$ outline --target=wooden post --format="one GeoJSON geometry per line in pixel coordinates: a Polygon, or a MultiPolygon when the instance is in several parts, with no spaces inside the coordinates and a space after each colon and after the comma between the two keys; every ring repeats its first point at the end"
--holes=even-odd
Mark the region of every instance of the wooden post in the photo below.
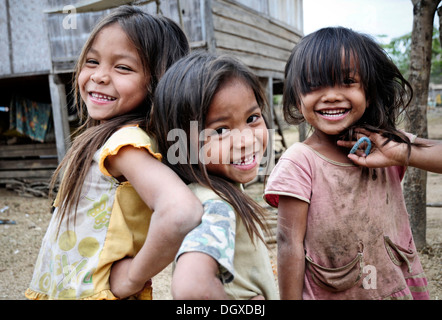
{"type": "Polygon", "coordinates": [[[265,112],[264,116],[266,120],[269,132],[269,138],[267,148],[265,155],[266,161],[263,174],[265,175],[269,175],[273,168],[275,164],[275,151],[274,147],[275,141],[275,129],[273,97],[273,78],[269,77],[265,78],[260,78],[261,86],[264,88],[268,103],[269,109],[265,112]]]}
{"type": "Polygon", "coordinates": [[[70,134],[68,117],[67,106],[66,94],[65,89],[65,85],[57,74],[49,74],[49,83],[52,106],[52,109],[57,150],[58,162],[62,160],[70,144],[70,134]]]}
{"type": "MultiPolygon", "coordinates": [[[[424,138],[428,138],[427,119],[427,104],[431,62],[432,39],[433,23],[435,14],[437,7],[441,0],[412,0],[413,6],[413,23],[410,58],[410,75],[408,79],[414,90],[414,95],[408,112],[410,117],[406,120],[405,127],[405,131],[415,134],[419,137],[424,138]]],[[[407,171],[404,181],[404,193],[407,209],[410,216],[410,222],[414,239],[417,249],[422,249],[426,244],[426,193],[427,175],[426,171],[411,167],[407,171]]]]}
{"type": "Polygon", "coordinates": [[[265,92],[268,103],[268,105],[269,109],[267,111],[264,116],[266,117],[267,123],[269,129],[273,129],[274,128],[273,107],[273,78],[269,77],[264,78],[260,77],[259,79],[261,83],[261,85],[265,92]]]}
{"type": "Polygon", "coordinates": [[[207,41],[206,42],[206,45],[207,51],[212,52],[216,52],[216,41],[214,31],[213,19],[212,10],[212,0],[205,0],[207,1],[202,1],[200,2],[203,7],[201,11],[203,15],[204,19],[203,24],[204,31],[203,32],[203,40],[207,41]]]}

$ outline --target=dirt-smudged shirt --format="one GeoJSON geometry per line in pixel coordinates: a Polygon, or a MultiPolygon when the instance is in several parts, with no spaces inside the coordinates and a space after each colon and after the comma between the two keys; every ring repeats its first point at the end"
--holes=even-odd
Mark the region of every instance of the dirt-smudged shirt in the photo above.
{"type": "Polygon", "coordinates": [[[393,167],[372,169],[364,168],[331,160],[302,143],[295,143],[282,156],[269,177],[265,192],[265,199],[271,206],[278,207],[279,195],[293,197],[309,203],[306,232],[304,242],[306,265],[303,292],[303,299],[428,299],[427,282],[415,248],[401,187],[401,183],[406,167],[393,167]]]}

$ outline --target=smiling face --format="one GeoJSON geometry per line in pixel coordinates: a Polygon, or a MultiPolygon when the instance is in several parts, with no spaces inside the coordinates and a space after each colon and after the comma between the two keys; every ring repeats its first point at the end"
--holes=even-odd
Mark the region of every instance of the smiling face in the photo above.
{"type": "Polygon", "coordinates": [[[86,105],[90,117],[96,120],[104,121],[129,112],[138,107],[144,100],[147,94],[147,85],[150,78],[146,77],[141,60],[135,47],[118,23],[114,23],[102,29],[97,35],[86,55],[85,62],[79,74],[78,80],[78,84],[81,96],[86,105]]]}
{"type": "Polygon", "coordinates": [[[256,176],[267,145],[268,137],[267,128],[260,107],[257,102],[253,90],[244,81],[235,78],[228,81],[218,89],[211,102],[205,122],[206,142],[202,149],[205,163],[208,172],[224,177],[234,182],[245,183],[253,180],[256,176]]]}
{"type": "Polygon", "coordinates": [[[355,123],[362,117],[367,107],[367,103],[364,88],[359,74],[354,66],[354,61],[350,61],[350,71],[344,71],[343,83],[336,84],[333,86],[317,86],[311,84],[311,91],[301,96],[301,105],[300,110],[306,121],[315,128],[318,133],[323,133],[327,135],[338,135],[355,123]]]}

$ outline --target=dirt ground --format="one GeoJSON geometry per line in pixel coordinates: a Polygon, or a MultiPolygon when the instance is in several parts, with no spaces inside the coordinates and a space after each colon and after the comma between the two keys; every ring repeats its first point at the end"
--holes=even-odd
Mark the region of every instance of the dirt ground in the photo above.
{"type": "MultiPolygon", "coordinates": [[[[20,196],[13,191],[0,187],[0,220],[8,219],[15,222],[15,224],[0,224],[0,300],[18,300],[25,299],[24,292],[31,280],[33,269],[43,236],[51,217],[49,200],[42,198],[30,198],[20,196]]],[[[419,252],[421,260],[429,282],[430,297],[434,300],[442,299],[442,207],[427,207],[427,247],[419,252]]],[[[153,279],[154,291],[154,299],[171,299],[170,289],[171,265],[153,279]]],[[[427,203],[442,203],[442,175],[428,173],[427,192],[427,203]]],[[[442,139],[442,107],[441,110],[430,110],[428,115],[429,123],[429,137],[435,139],[442,139]]],[[[262,203],[261,195],[263,190],[263,184],[259,182],[245,188],[247,192],[256,200],[262,203]]],[[[293,130],[287,129],[286,139],[289,145],[295,140],[293,130]]],[[[276,245],[271,245],[269,253],[274,264],[276,265],[276,245]]]]}

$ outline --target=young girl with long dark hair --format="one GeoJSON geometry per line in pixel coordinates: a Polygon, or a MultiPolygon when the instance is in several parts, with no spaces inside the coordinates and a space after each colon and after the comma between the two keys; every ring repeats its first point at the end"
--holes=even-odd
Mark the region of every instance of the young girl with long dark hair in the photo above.
{"type": "Polygon", "coordinates": [[[59,190],[55,203],[56,208],[41,247],[30,288],[25,292],[29,299],[112,299],[132,296],[142,291],[140,298],[151,299],[152,290],[149,279],[168,265],[173,259],[185,235],[199,223],[202,212],[201,204],[174,172],[161,163],[161,154],[156,151],[145,131],[155,89],[159,80],[169,66],[189,51],[188,41],[180,28],[172,20],[159,16],[153,16],[131,6],[121,6],[102,19],[92,31],[79,57],[75,74],[75,96],[79,114],[86,117],[65,157],[54,174],[53,184],[62,176],[59,190]],[[173,188],[174,198],[169,196],[173,188]]]}
{"type": "Polygon", "coordinates": [[[337,145],[338,140],[354,140],[361,129],[381,135],[386,143],[399,143],[410,149],[415,137],[397,129],[399,115],[410,103],[412,92],[409,84],[383,50],[370,37],[345,28],[338,27],[322,29],[305,37],[294,48],[286,66],[283,108],[286,120],[293,125],[306,120],[313,128],[312,134],[302,143],[296,143],[285,152],[270,175],[264,196],[268,203],[278,208],[278,274],[281,299],[428,299],[427,283],[414,243],[400,183],[406,168],[402,165],[371,169],[355,166],[348,156],[349,149],[337,145]]]}
{"type": "Polygon", "coordinates": [[[187,235],[177,255],[172,284],[172,293],[175,299],[249,299],[258,298],[273,299],[277,298],[274,278],[263,234],[265,211],[243,191],[242,185],[255,178],[266,150],[268,139],[267,127],[262,114],[267,106],[265,96],[255,75],[242,63],[230,56],[219,56],[205,52],[196,52],[182,59],[169,69],[160,82],[155,96],[152,123],[149,127],[151,135],[156,138],[165,163],[184,180],[203,203],[204,213],[201,224],[187,235]]]}

